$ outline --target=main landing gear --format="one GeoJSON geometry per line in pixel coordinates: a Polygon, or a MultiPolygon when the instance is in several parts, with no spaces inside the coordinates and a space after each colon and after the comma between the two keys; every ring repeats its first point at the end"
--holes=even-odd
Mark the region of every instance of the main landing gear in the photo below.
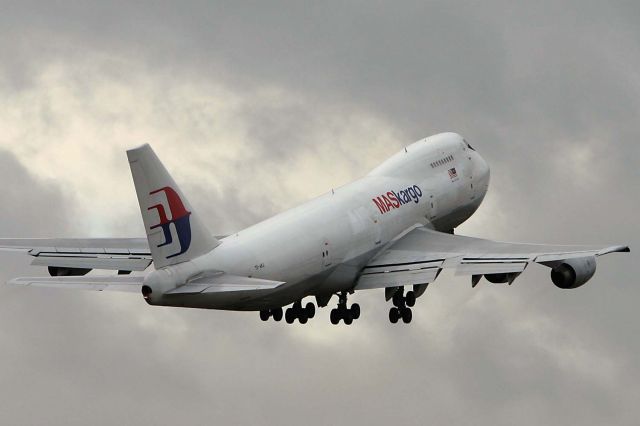
{"type": "Polygon", "coordinates": [[[360,306],[356,303],[352,304],[350,308],[347,308],[347,292],[343,292],[338,295],[339,297],[338,307],[331,310],[330,315],[330,319],[332,324],[337,325],[342,319],[346,325],[350,325],[353,321],[358,319],[360,316],[360,306]]]}
{"type": "Polygon", "coordinates": [[[394,305],[389,312],[389,318],[390,322],[396,324],[401,318],[404,323],[410,323],[412,319],[412,310],[409,308],[415,306],[416,298],[414,291],[410,291],[405,295],[403,294],[405,289],[401,288],[393,295],[392,301],[394,305]]]}
{"type": "Polygon", "coordinates": [[[260,313],[260,318],[262,321],[266,321],[271,317],[273,317],[274,321],[280,321],[283,317],[283,310],[281,307],[277,307],[279,308],[265,310],[261,310],[260,313]]]}
{"type": "MultiPolygon", "coordinates": [[[[315,305],[309,301],[303,309],[301,300],[292,305],[292,307],[286,309],[284,316],[285,320],[288,324],[292,324],[297,319],[302,324],[308,323],[306,322],[315,316],[315,305]]],[[[260,317],[262,321],[267,321],[271,316],[276,321],[280,321],[283,317],[283,309],[280,307],[274,309],[264,310],[260,311],[260,317]]]]}
{"type": "Polygon", "coordinates": [[[295,303],[291,307],[287,309],[285,315],[285,319],[288,324],[292,324],[297,318],[301,324],[305,324],[307,321],[315,316],[315,306],[312,302],[308,302],[303,309],[301,301],[299,301],[295,303]]]}

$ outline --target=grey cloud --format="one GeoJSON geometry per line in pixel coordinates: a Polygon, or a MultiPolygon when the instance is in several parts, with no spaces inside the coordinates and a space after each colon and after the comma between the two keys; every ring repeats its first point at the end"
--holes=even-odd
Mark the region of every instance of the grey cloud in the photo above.
{"type": "MultiPolygon", "coordinates": [[[[382,117],[401,132],[395,148],[438,130],[456,130],[468,137],[492,166],[493,184],[484,207],[459,231],[501,239],[582,243],[627,243],[638,247],[638,115],[638,5],[633,2],[551,2],[514,6],[512,2],[438,2],[310,4],[222,3],[86,2],[79,6],[67,2],[6,4],[0,20],[5,36],[0,43],[3,96],[29,88],[46,63],[55,62],[81,63],[82,57],[96,52],[122,60],[101,75],[111,78],[142,71],[161,78],[169,88],[177,78],[221,82],[247,94],[262,86],[282,87],[305,100],[299,107],[247,108],[238,113],[256,136],[253,153],[235,160],[235,175],[223,178],[217,191],[202,182],[184,182],[189,196],[220,233],[262,219],[280,208],[265,195],[237,192],[238,180],[258,168],[283,169],[299,154],[313,155],[323,123],[310,106],[347,113],[355,109],[382,117]],[[584,155],[594,161],[583,166],[572,155],[584,155]],[[596,177],[585,185],[582,171],[596,177]]],[[[531,268],[512,287],[483,284],[472,291],[467,281],[445,275],[420,301],[412,328],[393,327],[385,321],[387,306],[378,292],[354,295],[363,307],[363,318],[350,329],[329,326],[325,311],[305,328],[260,323],[253,314],[152,309],[136,297],[1,289],[1,414],[15,423],[83,424],[144,423],[339,423],[568,424],[635,424],[639,412],[637,291],[633,255],[603,258],[592,283],[569,293],[553,288],[545,268],[531,268]]],[[[35,180],[15,159],[2,152],[0,166],[3,182],[0,230],[5,234],[36,236],[75,232],[73,195],[53,183],[35,180]]],[[[2,261],[2,277],[33,273],[21,256],[13,255],[2,261]]],[[[204,126],[188,144],[207,143],[204,126]]],[[[93,91],[77,84],[79,97],[93,91]]],[[[279,180],[296,179],[283,171],[279,180]]]]}

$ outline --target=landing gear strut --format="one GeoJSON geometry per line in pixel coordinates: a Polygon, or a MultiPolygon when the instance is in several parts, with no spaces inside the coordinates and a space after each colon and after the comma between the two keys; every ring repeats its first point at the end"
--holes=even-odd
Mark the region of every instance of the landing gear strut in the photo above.
{"type": "Polygon", "coordinates": [[[394,305],[389,312],[389,318],[390,322],[396,324],[401,318],[404,323],[410,323],[412,319],[412,310],[409,308],[415,306],[416,297],[414,292],[410,291],[405,295],[403,294],[405,289],[401,288],[393,295],[392,301],[394,305]]]}
{"type": "Polygon", "coordinates": [[[338,295],[339,296],[339,300],[337,308],[332,309],[330,313],[330,319],[332,324],[337,325],[342,319],[346,325],[350,325],[353,321],[358,319],[360,316],[360,307],[358,303],[353,303],[350,308],[347,308],[347,292],[343,292],[338,295]]]}

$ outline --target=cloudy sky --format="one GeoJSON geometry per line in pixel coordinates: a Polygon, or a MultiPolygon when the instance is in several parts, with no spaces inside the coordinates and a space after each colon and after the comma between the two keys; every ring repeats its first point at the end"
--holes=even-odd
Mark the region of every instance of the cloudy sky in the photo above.
{"type": "MultiPolygon", "coordinates": [[[[141,236],[143,228],[124,150],[150,142],[215,234],[238,230],[363,175],[408,143],[443,130],[465,134],[492,166],[492,185],[482,208],[457,232],[502,240],[559,243],[623,243],[640,248],[636,213],[640,208],[640,126],[640,7],[636,1],[494,2],[239,2],[189,1],[176,2],[8,1],[0,1],[0,124],[0,236],[141,236]]],[[[532,268],[511,287],[484,283],[472,291],[469,281],[444,273],[418,302],[411,326],[390,325],[381,290],[356,295],[364,314],[352,327],[332,327],[325,309],[306,326],[259,321],[257,314],[148,307],[138,296],[0,287],[0,416],[5,424],[111,425],[116,424],[416,424],[565,425],[637,424],[640,413],[640,330],[637,304],[640,294],[634,269],[638,254],[602,257],[596,277],[586,286],[569,292],[553,287],[545,267],[532,268]]],[[[25,255],[2,254],[0,279],[35,273],[25,255]]]]}

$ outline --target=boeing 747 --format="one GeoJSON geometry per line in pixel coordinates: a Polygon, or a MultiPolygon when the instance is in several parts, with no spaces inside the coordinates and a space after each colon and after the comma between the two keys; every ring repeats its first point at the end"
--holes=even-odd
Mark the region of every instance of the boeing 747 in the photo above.
{"type": "Polygon", "coordinates": [[[383,289],[386,300],[391,302],[388,316],[391,323],[411,323],[413,306],[445,268],[458,275],[469,276],[473,288],[484,278],[489,282],[512,284],[528,266],[539,264],[550,268],[552,282],[561,289],[575,289],[594,277],[597,257],[616,252],[629,252],[628,246],[564,246],[497,242],[456,235],[454,230],[476,212],[489,188],[490,168],[478,152],[457,133],[443,133],[415,142],[388,159],[364,177],[269,219],[228,236],[213,236],[148,144],[126,151],[146,232],[146,238],[38,239],[0,239],[0,249],[23,250],[33,257],[32,265],[47,266],[50,277],[13,278],[9,284],[97,290],[116,290],[138,292],[149,305],[259,312],[263,322],[268,320],[305,323],[315,316],[316,306],[325,308],[337,294],[337,306],[330,311],[330,322],[350,324],[361,316],[358,303],[348,304],[348,296],[356,291],[383,289]],[[303,301],[312,296],[316,303],[303,301]]]}

